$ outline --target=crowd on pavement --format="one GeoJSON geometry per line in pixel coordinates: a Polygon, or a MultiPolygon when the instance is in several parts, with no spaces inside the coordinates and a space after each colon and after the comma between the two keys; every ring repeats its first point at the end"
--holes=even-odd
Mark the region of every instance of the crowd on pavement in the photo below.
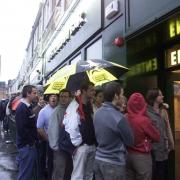
{"type": "MultiPolygon", "coordinates": [[[[15,117],[16,125],[16,143],[19,153],[17,158],[19,170],[18,180],[83,180],[166,180],[168,171],[168,156],[170,151],[174,150],[174,142],[168,116],[168,105],[163,102],[163,96],[161,91],[158,87],[149,89],[145,98],[140,92],[134,92],[128,99],[124,96],[124,92],[122,86],[119,82],[110,82],[100,88],[96,88],[92,82],[86,81],[80,85],[80,91],[72,92],[67,89],[61,90],[59,94],[52,94],[44,95],[38,92],[36,87],[32,85],[25,85],[22,90],[21,94],[16,95],[16,105],[12,106],[14,99],[8,99],[7,101],[1,100],[0,105],[0,120],[4,121],[5,117],[11,114],[15,117]],[[4,101],[7,104],[3,105],[4,101]]],[[[8,128],[5,124],[4,128],[8,128]]]]}

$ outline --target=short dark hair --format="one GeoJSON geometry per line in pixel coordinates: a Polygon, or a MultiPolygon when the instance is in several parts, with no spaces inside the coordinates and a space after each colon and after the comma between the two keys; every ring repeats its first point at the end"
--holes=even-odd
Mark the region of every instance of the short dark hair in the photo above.
{"type": "Polygon", "coordinates": [[[99,93],[103,93],[103,90],[101,89],[95,89],[95,98],[99,93]]]}
{"type": "Polygon", "coordinates": [[[67,89],[62,89],[59,94],[67,92],[68,94],[69,92],[69,96],[70,98],[72,94],[70,93],[72,92],[67,89]]]}
{"type": "Polygon", "coordinates": [[[80,84],[80,89],[82,93],[82,90],[88,91],[86,90],[90,87],[88,86],[94,86],[94,83],[93,83],[89,81],[83,81],[81,85],[80,84]]]}
{"type": "Polygon", "coordinates": [[[148,104],[151,106],[153,106],[156,99],[159,95],[159,93],[160,89],[156,87],[155,88],[149,89],[146,95],[146,99],[148,104]]]}
{"type": "Polygon", "coordinates": [[[47,94],[44,99],[44,100],[48,102],[50,97],[53,95],[57,96],[57,98],[59,98],[59,94],[55,94],[51,93],[53,94],[47,94]]]}
{"type": "Polygon", "coordinates": [[[116,93],[118,95],[121,93],[122,87],[120,83],[116,82],[110,82],[108,83],[107,83],[104,89],[104,100],[110,102],[112,102],[116,93]]]}
{"type": "Polygon", "coordinates": [[[33,85],[25,85],[22,90],[22,97],[25,98],[28,96],[26,95],[31,93],[33,88],[37,88],[33,85]]]}

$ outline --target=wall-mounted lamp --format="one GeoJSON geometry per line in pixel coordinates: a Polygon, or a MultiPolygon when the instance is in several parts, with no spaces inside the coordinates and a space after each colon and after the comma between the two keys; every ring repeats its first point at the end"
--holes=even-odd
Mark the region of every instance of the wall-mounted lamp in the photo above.
{"type": "Polygon", "coordinates": [[[113,40],[112,44],[116,46],[121,47],[124,43],[124,39],[121,37],[117,37],[113,40]]]}

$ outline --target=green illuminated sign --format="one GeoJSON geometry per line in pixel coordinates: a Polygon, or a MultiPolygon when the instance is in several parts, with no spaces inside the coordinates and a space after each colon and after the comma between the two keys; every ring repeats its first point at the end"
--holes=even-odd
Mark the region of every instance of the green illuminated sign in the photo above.
{"type": "Polygon", "coordinates": [[[170,20],[169,27],[169,37],[172,38],[176,37],[176,36],[180,35],[180,19],[178,18],[179,19],[175,19],[171,21],[170,20]]]}
{"type": "Polygon", "coordinates": [[[138,75],[150,72],[157,70],[157,58],[154,58],[143,62],[130,67],[130,71],[127,73],[127,77],[134,76],[134,75],[138,75]]]}
{"type": "Polygon", "coordinates": [[[180,64],[180,49],[172,52],[171,53],[171,66],[173,66],[179,64],[180,64]]]}
{"type": "Polygon", "coordinates": [[[180,64],[180,45],[178,45],[180,44],[176,45],[171,48],[166,50],[166,67],[168,68],[174,66],[176,66],[180,64]]]}

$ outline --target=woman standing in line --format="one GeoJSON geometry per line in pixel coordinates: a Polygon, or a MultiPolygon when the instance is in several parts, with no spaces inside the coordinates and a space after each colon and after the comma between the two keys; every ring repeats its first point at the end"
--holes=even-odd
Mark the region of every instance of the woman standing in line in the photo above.
{"type": "Polygon", "coordinates": [[[154,125],[156,126],[160,133],[160,141],[157,143],[153,143],[153,148],[152,152],[153,158],[153,180],[165,180],[167,177],[167,171],[168,155],[170,151],[174,149],[174,142],[170,125],[169,120],[168,114],[165,107],[163,105],[163,100],[164,96],[162,94],[161,90],[157,88],[152,88],[154,89],[150,89],[147,93],[147,102],[149,106],[148,107],[147,115],[152,119],[154,125]]]}
{"type": "Polygon", "coordinates": [[[160,135],[158,131],[154,126],[152,122],[147,116],[146,114],[147,110],[147,105],[144,98],[142,94],[138,93],[133,93],[130,97],[127,104],[127,114],[125,115],[133,131],[134,135],[134,145],[130,147],[128,147],[127,164],[127,180],[151,180],[152,176],[152,158],[151,156],[152,142],[158,142],[160,138],[160,135]]]}
{"type": "Polygon", "coordinates": [[[96,89],[95,91],[95,95],[93,105],[93,109],[94,115],[95,113],[97,110],[97,109],[101,107],[104,100],[103,91],[102,89],[96,89]]]}

